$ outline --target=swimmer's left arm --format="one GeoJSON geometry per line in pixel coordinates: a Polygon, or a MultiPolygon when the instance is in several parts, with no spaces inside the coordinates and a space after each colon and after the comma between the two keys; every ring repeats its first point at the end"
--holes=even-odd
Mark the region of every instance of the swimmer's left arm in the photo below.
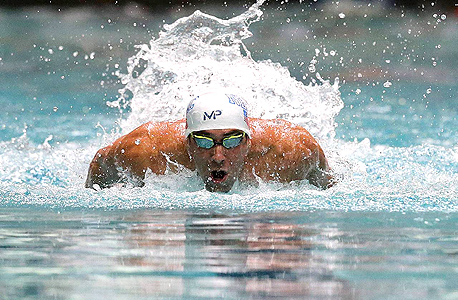
{"type": "Polygon", "coordinates": [[[327,189],[335,184],[335,180],[326,158],[324,152],[319,144],[309,132],[301,127],[296,128],[296,142],[298,145],[298,149],[297,149],[302,156],[302,160],[304,163],[304,167],[306,170],[305,177],[311,184],[323,189],[327,189]]]}
{"type": "Polygon", "coordinates": [[[306,179],[312,184],[322,189],[326,189],[331,187],[336,183],[330,167],[323,151],[319,144],[315,141],[312,146],[311,165],[306,179]]]}

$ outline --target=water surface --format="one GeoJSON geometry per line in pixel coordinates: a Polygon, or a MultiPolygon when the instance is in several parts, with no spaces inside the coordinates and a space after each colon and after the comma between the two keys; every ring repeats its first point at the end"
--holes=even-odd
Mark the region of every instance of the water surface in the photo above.
{"type": "MultiPolygon", "coordinates": [[[[416,12],[387,9],[380,6],[356,3],[356,8],[335,4],[313,6],[270,3],[228,27],[218,21],[208,25],[230,35],[230,43],[204,43],[189,32],[162,26],[193,14],[196,7],[172,9],[156,14],[133,7],[95,11],[85,7],[59,11],[39,7],[20,10],[0,9],[0,104],[4,108],[0,116],[0,289],[1,299],[101,299],[134,299],[271,298],[300,299],[457,299],[457,255],[458,159],[457,136],[457,36],[458,22],[454,16],[431,8],[416,12]],[[262,183],[260,189],[236,190],[227,195],[208,193],[189,172],[148,177],[144,188],[115,188],[97,192],[83,188],[87,167],[96,150],[145,121],[182,117],[188,98],[200,88],[223,81],[240,90],[251,100],[253,116],[282,117],[306,127],[321,143],[341,183],[323,192],[304,182],[290,184],[262,183]]],[[[224,19],[238,16],[248,8],[203,6],[201,11],[224,19]]],[[[205,39],[205,29],[197,36],[205,39]]]]}

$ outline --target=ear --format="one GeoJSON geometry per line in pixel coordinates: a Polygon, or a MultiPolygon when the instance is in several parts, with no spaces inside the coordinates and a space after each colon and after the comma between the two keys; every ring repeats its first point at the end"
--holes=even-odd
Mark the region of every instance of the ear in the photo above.
{"type": "Polygon", "coordinates": [[[189,158],[191,162],[193,161],[193,157],[191,149],[192,145],[191,144],[191,138],[189,136],[186,138],[187,148],[186,146],[187,150],[187,153],[189,158]]]}
{"type": "Polygon", "coordinates": [[[251,143],[251,137],[250,139],[247,135],[246,139],[247,143],[246,141],[247,144],[246,151],[245,155],[248,155],[249,151],[250,153],[251,143]]]}

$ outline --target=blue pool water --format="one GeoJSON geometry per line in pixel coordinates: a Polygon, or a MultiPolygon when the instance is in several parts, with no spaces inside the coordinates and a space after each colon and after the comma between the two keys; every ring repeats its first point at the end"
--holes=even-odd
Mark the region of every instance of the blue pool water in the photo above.
{"type": "Polygon", "coordinates": [[[458,19],[431,6],[416,12],[389,9],[375,3],[345,2],[318,5],[267,3],[258,8],[201,6],[199,10],[222,19],[233,18],[230,23],[194,12],[197,7],[171,8],[157,14],[134,6],[114,9],[77,8],[64,10],[37,7],[18,10],[0,9],[0,198],[0,299],[168,299],[243,298],[266,299],[458,299],[458,262],[458,158],[457,117],[458,19]],[[290,184],[262,183],[260,188],[237,190],[225,195],[207,193],[189,172],[147,177],[145,188],[114,188],[97,192],[83,188],[88,165],[96,150],[145,121],[181,118],[190,94],[222,82],[242,92],[250,102],[253,116],[283,117],[306,127],[320,141],[340,182],[330,190],[320,191],[305,182],[290,184]],[[228,45],[204,42],[215,36],[233,42],[228,45]],[[202,22],[208,29],[199,29],[202,22]]]}

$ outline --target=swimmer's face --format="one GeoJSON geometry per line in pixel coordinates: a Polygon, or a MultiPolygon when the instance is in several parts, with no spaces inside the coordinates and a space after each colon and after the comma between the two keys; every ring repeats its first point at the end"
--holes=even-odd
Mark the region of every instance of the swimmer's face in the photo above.
{"type": "Polygon", "coordinates": [[[195,164],[197,172],[204,182],[207,190],[213,192],[229,192],[234,184],[241,175],[243,169],[250,145],[248,137],[240,130],[228,129],[220,129],[216,130],[208,130],[195,132],[188,137],[188,151],[195,164]],[[219,143],[226,139],[226,145],[232,146],[237,143],[240,136],[242,137],[240,144],[232,148],[228,149],[219,143]],[[211,139],[217,143],[208,149],[202,147],[202,144],[205,146],[211,145],[211,139]],[[203,143],[199,146],[198,142],[203,143]]]}

